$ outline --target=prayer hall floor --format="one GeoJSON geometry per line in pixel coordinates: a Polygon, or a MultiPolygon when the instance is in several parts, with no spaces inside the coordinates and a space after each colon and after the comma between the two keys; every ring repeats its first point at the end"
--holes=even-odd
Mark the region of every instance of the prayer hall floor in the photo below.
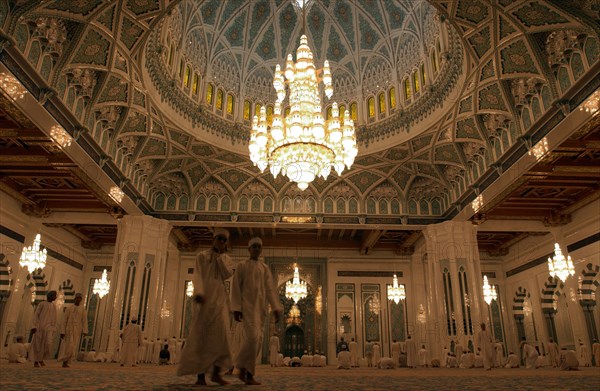
{"type": "Polygon", "coordinates": [[[256,380],[263,382],[261,386],[245,386],[234,376],[224,376],[230,384],[222,387],[210,382],[208,387],[192,386],[196,379],[192,376],[176,377],[176,366],[162,366],[146,364],[131,368],[125,368],[113,363],[90,363],[76,362],[69,368],[63,368],[55,361],[47,361],[44,368],[33,368],[32,363],[9,364],[3,359],[0,363],[0,390],[167,390],[212,389],[217,388],[235,390],[299,390],[306,391],[329,390],[461,390],[600,390],[600,368],[582,368],[578,371],[561,371],[550,368],[532,370],[522,369],[494,369],[489,372],[482,369],[441,369],[437,368],[381,370],[370,368],[358,368],[350,370],[338,370],[333,366],[322,368],[272,368],[262,365],[257,368],[256,380]]]}

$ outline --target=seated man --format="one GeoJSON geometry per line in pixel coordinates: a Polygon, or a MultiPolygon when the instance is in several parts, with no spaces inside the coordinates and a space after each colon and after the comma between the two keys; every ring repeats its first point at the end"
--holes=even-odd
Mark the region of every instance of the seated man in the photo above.
{"type": "Polygon", "coordinates": [[[26,353],[25,346],[23,342],[23,336],[16,336],[16,342],[10,345],[8,351],[8,359],[9,363],[22,363],[26,362],[26,353]]]}
{"type": "Polygon", "coordinates": [[[99,353],[96,353],[95,360],[93,361],[98,362],[104,362],[108,361],[106,359],[105,353],[101,352],[97,352],[99,353]]]}
{"type": "Polygon", "coordinates": [[[159,356],[159,365],[165,365],[169,364],[170,360],[170,353],[168,349],[169,345],[167,344],[166,343],[161,351],[160,349],[159,356]]]}
{"type": "Polygon", "coordinates": [[[475,360],[475,356],[473,352],[471,350],[470,352],[462,354],[459,365],[460,368],[473,368],[475,360]]]}
{"type": "Polygon", "coordinates": [[[400,354],[399,361],[400,365],[399,366],[403,368],[407,367],[407,356],[405,352],[401,352],[400,354]]]}
{"type": "Polygon", "coordinates": [[[382,369],[395,369],[396,367],[396,365],[393,359],[389,357],[382,357],[379,364],[379,368],[382,369]]]}
{"type": "Polygon", "coordinates": [[[308,354],[308,351],[306,350],[305,349],[304,353],[301,358],[301,362],[303,367],[308,367],[312,366],[312,356],[308,354]]]}
{"type": "Polygon", "coordinates": [[[341,350],[338,355],[338,369],[350,369],[351,367],[351,357],[350,353],[347,349],[346,345],[341,346],[341,350]]]}
{"type": "Polygon", "coordinates": [[[285,356],[287,357],[283,358],[283,366],[290,366],[291,358],[289,356],[285,356]]]}
{"type": "Polygon", "coordinates": [[[302,363],[300,358],[296,356],[294,356],[290,361],[289,366],[292,367],[298,367],[302,366],[302,363]]]}
{"type": "Polygon", "coordinates": [[[505,368],[519,368],[519,360],[518,356],[511,351],[508,356],[506,360],[505,368]]]}
{"type": "Polygon", "coordinates": [[[454,353],[448,353],[446,364],[446,367],[449,368],[458,368],[458,361],[454,353]]]}
{"type": "Polygon", "coordinates": [[[483,358],[478,352],[475,356],[475,358],[473,366],[475,368],[482,368],[484,367],[483,358]]]}
{"type": "Polygon", "coordinates": [[[561,348],[559,362],[559,368],[562,370],[578,370],[579,362],[576,355],[574,351],[568,350],[565,348],[561,348]]]}
{"type": "Polygon", "coordinates": [[[284,366],[284,358],[283,354],[279,353],[277,359],[277,364],[275,364],[279,367],[284,366]]]}
{"type": "Polygon", "coordinates": [[[90,350],[92,351],[87,352],[84,359],[85,362],[95,362],[96,358],[96,354],[95,350],[90,350]]]}
{"type": "Polygon", "coordinates": [[[536,368],[538,368],[550,366],[550,360],[548,356],[544,355],[540,355],[536,363],[536,368]]]}
{"type": "Polygon", "coordinates": [[[325,355],[321,355],[320,358],[320,365],[318,366],[325,367],[327,366],[327,360],[325,355]]]}

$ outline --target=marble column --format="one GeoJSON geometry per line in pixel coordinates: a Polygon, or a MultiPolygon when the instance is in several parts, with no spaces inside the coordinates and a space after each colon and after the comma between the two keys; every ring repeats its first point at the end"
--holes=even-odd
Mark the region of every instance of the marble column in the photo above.
{"type": "Polygon", "coordinates": [[[118,234],[113,257],[112,270],[109,277],[111,285],[109,293],[106,298],[110,313],[105,318],[101,327],[109,333],[103,333],[102,350],[106,349],[110,356],[118,346],[120,331],[132,318],[137,318],[143,328],[144,336],[150,339],[154,338],[158,332],[160,312],[164,288],[165,272],[169,236],[172,226],[166,221],[147,216],[133,216],[127,215],[118,221],[118,234]]]}

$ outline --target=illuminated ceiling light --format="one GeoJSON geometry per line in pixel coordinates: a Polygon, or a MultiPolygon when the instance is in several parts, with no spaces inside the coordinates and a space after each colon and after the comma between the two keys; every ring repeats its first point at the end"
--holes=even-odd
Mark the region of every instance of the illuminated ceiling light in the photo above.
{"type": "Polygon", "coordinates": [[[373,314],[379,314],[381,307],[380,303],[379,296],[378,294],[374,294],[372,298],[369,302],[368,305],[369,311],[373,314]]]}
{"type": "Polygon", "coordinates": [[[163,300],[163,304],[160,311],[160,317],[164,319],[165,318],[167,318],[171,316],[171,313],[169,305],[168,305],[166,300],[167,299],[163,300]]]}
{"type": "Polygon", "coordinates": [[[484,275],[483,280],[483,293],[484,301],[489,305],[491,304],[492,300],[497,300],[497,292],[495,286],[491,286],[488,281],[488,279],[486,275],[484,275]]]}
{"type": "Polygon", "coordinates": [[[0,87],[6,94],[11,100],[16,101],[24,98],[24,97],[28,92],[22,84],[13,76],[9,74],[2,72],[0,75],[0,87]]]}
{"type": "Polygon", "coordinates": [[[585,111],[593,115],[599,111],[600,109],[600,90],[596,90],[582,105],[579,110],[585,111]]]}
{"type": "Polygon", "coordinates": [[[393,285],[387,287],[387,292],[388,298],[389,300],[393,300],[396,304],[398,304],[400,300],[405,300],[406,296],[405,290],[405,286],[403,284],[399,286],[397,276],[395,273],[393,276],[393,285]]]}
{"type": "Polygon", "coordinates": [[[193,281],[187,281],[186,287],[186,291],[185,292],[187,297],[192,297],[194,292],[194,288],[193,281]]]}
{"type": "Polygon", "coordinates": [[[122,201],[124,194],[124,192],[117,186],[113,186],[110,190],[109,195],[112,199],[118,203],[119,203],[122,201]]]}
{"type": "Polygon", "coordinates": [[[24,247],[19,261],[19,265],[23,267],[27,267],[29,273],[33,273],[36,269],[43,269],[46,265],[47,253],[47,249],[40,250],[41,240],[41,235],[37,234],[34,240],[33,245],[28,247],[24,247]]]}
{"type": "Polygon", "coordinates": [[[426,320],[426,316],[423,304],[420,304],[419,307],[417,315],[417,321],[422,324],[424,324],[426,320]]]}
{"type": "Polygon", "coordinates": [[[287,281],[286,283],[285,294],[286,298],[291,298],[296,304],[300,299],[304,299],[307,295],[307,285],[305,281],[301,281],[299,275],[298,267],[296,265],[294,268],[293,280],[287,281]]]}
{"type": "MultiPolygon", "coordinates": [[[[340,176],[345,167],[350,168],[358,152],[356,141],[354,124],[347,109],[340,118],[338,104],[333,102],[330,117],[326,122],[322,113],[319,81],[323,81],[325,94],[329,100],[333,94],[332,79],[328,61],[325,60],[323,70],[316,70],[313,60],[313,55],[308,45],[306,35],[302,35],[300,45],[297,50],[295,64],[290,53],[287,58],[285,72],[281,71],[280,64],[276,66],[273,84],[277,94],[271,123],[267,122],[266,108],[262,107],[259,116],[254,116],[249,146],[250,160],[263,172],[269,165],[271,174],[276,177],[280,172],[298,185],[302,191],[319,175],[326,180],[333,167],[340,176]],[[287,95],[286,84],[289,90],[289,115],[282,114],[284,101],[287,95]]],[[[296,6],[303,6],[304,14],[309,2],[303,0],[296,6]]]]}
{"type": "Polygon", "coordinates": [[[554,248],[554,257],[548,259],[548,263],[549,273],[552,277],[556,277],[564,283],[568,277],[574,275],[575,273],[574,267],[570,256],[565,258],[560,247],[558,243],[555,243],[554,248]]]}
{"type": "Polygon", "coordinates": [[[549,149],[548,142],[546,137],[543,138],[543,139],[539,141],[536,145],[529,150],[528,154],[535,157],[536,161],[540,160],[548,153],[549,149]]]}
{"type": "Polygon", "coordinates": [[[107,269],[104,269],[102,275],[101,279],[96,279],[94,283],[93,290],[92,289],[93,294],[98,294],[99,298],[101,299],[106,295],[109,293],[110,287],[110,282],[107,278],[107,269]]]}
{"type": "Polygon", "coordinates": [[[59,144],[62,148],[65,148],[70,146],[72,142],[72,137],[66,132],[62,126],[58,125],[54,125],[50,130],[50,135],[55,142],[59,144]]]}
{"type": "Polygon", "coordinates": [[[283,216],[281,221],[288,223],[305,223],[314,222],[314,217],[304,216],[283,216]]]}
{"type": "Polygon", "coordinates": [[[483,198],[481,194],[480,194],[472,201],[471,205],[474,212],[478,212],[483,206],[483,198]]]}

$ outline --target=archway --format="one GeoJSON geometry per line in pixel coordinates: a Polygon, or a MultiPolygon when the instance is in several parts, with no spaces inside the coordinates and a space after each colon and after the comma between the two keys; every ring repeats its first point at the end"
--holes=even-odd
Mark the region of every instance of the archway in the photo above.
{"type": "Polygon", "coordinates": [[[301,357],[305,349],[305,338],[303,329],[297,325],[293,325],[286,329],[284,338],[283,355],[286,357],[301,357]]]}

